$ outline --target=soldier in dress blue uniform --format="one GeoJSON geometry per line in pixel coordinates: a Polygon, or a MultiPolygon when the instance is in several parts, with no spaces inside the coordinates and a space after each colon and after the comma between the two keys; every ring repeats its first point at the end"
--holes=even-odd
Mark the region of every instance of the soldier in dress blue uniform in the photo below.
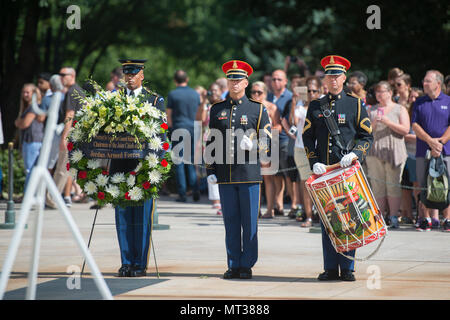
{"type": "MultiPolygon", "coordinates": [[[[351,165],[354,158],[358,158],[362,164],[373,141],[371,122],[361,100],[343,91],[343,86],[346,79],[346,72],[350,67],[350,62],[345,58],[331,54],[320,61],[325,70],[324,82],[329,87],[329,93],[320,99],[312,101],[308,109],[303,132],[303,139],[307,156],[314,173],[319,175],[326,172],[326,166],[340,162],[341,167],[346,167],[351,165]],[[331,135],[327,127],[325,119],[329,114],[334,118],[340,132],[340,139],[331,135]],[[323,110],[321,105],[326,106],[323,110]]],[[[318,280],[335,280],[354,281],[354,260],[349,259],[336,252],[322,223],[322,241],[324,264],[325,271],[319,275],[318,280]]],[[[343,253],[354,258],[355,250],[343,253]]]]}
{"type": "MultiPolygon", "coordinates": [[[[126,207],[124,208],[119,206],[115,208],[115,213],[116,227],[121,256],[122,265],[118,272],[118,277],[136,277],[145,276],[148,262],[151,238],[153,215],[156,205],[156,201],[152,199],[144,202],[143,206],[126,207]]],[[[156,94],[148,91],[142,85],[144,78],[144,63],[147,61],[143,59],[121,59],[118,61],[122,64],[126,85],[126,94],[138,97],[143,101],[147,101],[160,110],[165,112],[164,99],[156,94]]],[[[111,160],[110,169],[110,174],[121,172],[127,173],[132,171],[138,166],[138,160],[121,159],[119,160],[111,160]]]]}
{"type": "Polygon", "coordinates": [[[261,169],[262,154],[266,156],[269,152],[271,135],[269,117],[265,107],[259,102],[249,99],[245,94],[245,90],[249,83],[248,78],[254,70],[248,63],[237,60],[232,60],[226,63],[221,67],[227,78],[229,93],[227,99],[212,105],[210,113],[210,139],[207,143],[205,151],[209,149],[213,142],[212,136],[215,130],[223,139],[223,144],[218,148],[222,149],[214,154],[218,156],[213,160],[205,158],[209,183],[218,183],[226,236],[226,244],[228,269],[224,274],[224,280],[233,278],[248,279],[252,278],[252,269],[258,258],[257,223],[260,201],[260,186],[262,182],[261,169]],[[219,160],[218,152],[223,155],[219,160]],[[250,157],[253,151],[255,158],[250,157]]]}

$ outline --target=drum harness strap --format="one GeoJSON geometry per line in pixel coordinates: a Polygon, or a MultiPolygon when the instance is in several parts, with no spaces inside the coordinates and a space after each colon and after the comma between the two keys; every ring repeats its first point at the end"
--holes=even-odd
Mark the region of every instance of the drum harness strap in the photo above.
{"type": "MultiPolygon", "coordinates": [[[[341,156],[343,156],[351,151],[354,145],[354,141],[350,140],[345,148],[344,146],[345,144],[342,138],[341,133],[335,120],[333,116],[330,108],[328,108],[328,102],[323,102],[319,105],[325,120],[326,125],[330,134],[333,138],[336,144],[341,150],[341,156]]],[[[330,101],[330,106],[334,106],[334,100],[330,101]]]]}

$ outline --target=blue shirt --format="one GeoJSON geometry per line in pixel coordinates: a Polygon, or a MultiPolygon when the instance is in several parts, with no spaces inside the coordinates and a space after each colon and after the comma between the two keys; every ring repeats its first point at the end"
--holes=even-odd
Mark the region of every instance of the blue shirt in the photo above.
{"type": "Polygon", "coordinates": [[[184,127],[193,128],[196,115],[198,107],[200,104],[200,97],[198,93],[193,89],[188,86],[180,86],[170,92],[168,96],[167,103],[167,108],[172,110],[172,123],[174,129],[184,127]]]}
{"type": "MultiPolygon", "coordinates": [[[[269,93],[267,97],[267,101],[274,103],[277,107],[280,113],[280,115],[283,115],[283,112],[287,103],[292,100],[292,96],[293,96],[292,92],[286,88],[282,93],[278,99],[276,97],[273,93],[269,93]]],[[[289,139],[289,138],[283,129],[282,129],[279,136],[280,144],[287,143],[288,143],[289,139]]]]}
{"type": "MultiPolygon", "coordinates": [[[[450,124],[450,97],[441,92],[441,93],[434,101],[427,95],[419,98],[418,97],[413,106],[412,123],[416,123],[421,126],[424,131],[432,138],[440,138],[447,129],[450,124]]],[[[429,148],[428,144],[424,141],[418,138],[416,139],[416,157],[425,157],[426,152],[429,148]]],[[[450,141],[443,146],[443,155],[450,156],[450,141]]]]}
{"type": "MultiPolygon", "coordinates": [[[[57,109],[58,111],[58,120],[57,124],[64,122],[65,118],[65,115],[64,110],[62,110],[61,106],[65,98],[65,94],[63,92],[61,95],[61,100],[59,105],[57,109]]],[[[47,111],[49,110],[52,98],[55,93],[50,94],[52,95],[46,95],[42,100],[40,107],[42,110],[47,111]]]]}

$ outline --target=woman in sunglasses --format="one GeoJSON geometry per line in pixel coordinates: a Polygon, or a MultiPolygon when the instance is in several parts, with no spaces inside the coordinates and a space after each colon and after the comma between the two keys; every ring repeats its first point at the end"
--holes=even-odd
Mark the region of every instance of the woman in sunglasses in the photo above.
{"type": "Polygon", "coordinates": [[[307,110],[310,102],[321,97],[321,90],[322,86],[319,77],[311,76],[306,79],[307,94],[304,103],[291,111],[291,122],[297,124],[297,133],[294,150],[294,157],[295,163],[299,172],[301,182],[300,183],[300,194],[303,199],[304,214],[296,218],[296,220],[302,222],[301,227],[312,227],[312,204],[311,199],[308,194],[305,187],[305,183],[312,173],[304,147],[302,136],[303,129],[305,122],[307,110]]]}
{"type": "MultiPolygon", "coordinates": [[[[274,130],[281,131],[281,125],[280,114],[276,105],[266,100],[268,91],[265,83],[261,81],[256,81],[258,82],[253,83],[251,89],[251,97],[252,99],[261,103],[265,106],[268,112],[269,118],[271,125],[272,135],[274,130]]],[[[260,217],[266,219],[270,219],[274,217],[275,188],[275,177],[272,175],[263,175],[265,192],[267,205],[267,211],[260,217]]]]}

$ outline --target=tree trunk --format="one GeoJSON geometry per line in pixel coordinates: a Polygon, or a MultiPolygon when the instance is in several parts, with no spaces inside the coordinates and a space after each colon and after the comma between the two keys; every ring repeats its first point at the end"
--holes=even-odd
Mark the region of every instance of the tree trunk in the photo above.
{"type": "Polygon", "coordinates": [[[15,62],[14,58],[16,53],[16,36],[17,24],[23,3],[22,1],[2,1],[0,5],[0,26],[2,30],[1,36],[0,65],[0,110],[2,113],[2,125],[5,136],[5,142],[2,146],[4,149],[7,145],[6,135],[7,125],[7,95],[11,88],[11,82],[7,78],[14,70],[15,62]]]}
{"type": "Polygon", "coordinates": [[[14,72],[7,74],[10,78],[8,80],[10,84],[9,90],[7,92],[5,104],[2,108],[4,112],[2,115],[4,126],[3,128],[5,137],[5,141],[9,141],[14,137],[16,130],[14,125],[14,121],[18,114],[19,108],[19,103],[21,90],[24,84],[33,80],[33,76],[39,65],[39,59],[37,51],[37,29],[40,13],[39,1],[27,1],[27,10],[25,20],[25,26],[18,57],[18,62],[13,64],[14,68],[14,72]]]}

